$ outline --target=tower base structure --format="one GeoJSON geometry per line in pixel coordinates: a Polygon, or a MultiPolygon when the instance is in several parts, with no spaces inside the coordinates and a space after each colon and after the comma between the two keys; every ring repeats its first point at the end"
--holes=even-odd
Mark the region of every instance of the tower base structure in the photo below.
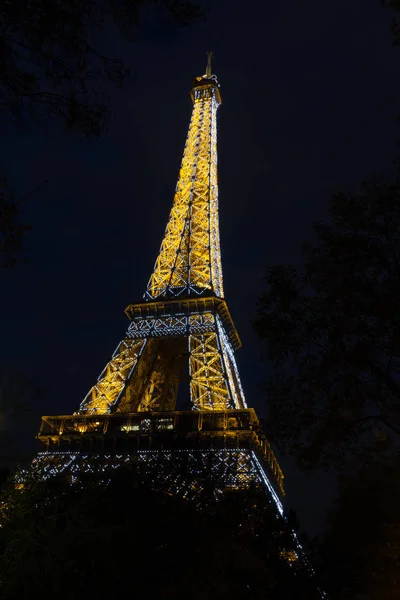
{"type": "MultiPolygon", "coordinates": [[[[254,409],[215,411],[182,411],[117,413],[105,415],[44,416],[38,438],[42,448],[34,460],[34,469],[43,480],[62,474],[72,484],[92,474],[99,482],[109,480],[109,474],[126,469],[139,483],[172,496],[177,496],[203,507],[204,497],[225,498],[232,492],[251,492],[249,497],[254,498],[254,491],[259,490],[271,507],[273,535],[284,540],[279,556],[297,578],[313,579],[313,570],[306,558],[296,535],[291,529],[283,510],[283,474],[263,432],[254,409]]],[[[325,598],[324,592],[311,587],[310,600],[325,598]]]]}
{"type": "Polygon", "coordinates": [[[267,440],[262,431],[254,409],[232,410],[222,411],[188,411],[117,413],[105,415],[44,416],[38,437],[43,449],[35,458],[35,467],[39,468],[44,478],[64,472],[74,478],[79,477],[79,473],[101,473],[132,465],[168,493],[192,497],[201,493],[203,487],[212,485],[217,493],[248,488],[254,486],[264,489],[276,505],[278,511],[282,516],[283,475],[267,440]]]}

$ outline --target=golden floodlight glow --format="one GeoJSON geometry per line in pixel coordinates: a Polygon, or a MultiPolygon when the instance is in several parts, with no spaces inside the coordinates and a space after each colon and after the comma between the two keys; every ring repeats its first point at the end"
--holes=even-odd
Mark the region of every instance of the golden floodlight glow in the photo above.
{"type": "Polygon", "coordinates": [[[206,74],[196,78],[191,93],[193,109],[171,212],[158,257],[144,296],[145,305],[134,305],[126,309],[132,321],[125,338],[120,342],[111,359],[82,403],[79,414],[104,414],[116,412],[160,410],[171,410],[175,408],[180,378],[185,361],[190,381],[190,396],[192,407],[199,410],[220,410],[247,408],[234,355],[234,348],[239,346],[240,342],[224,301],[219,230],[217,168],[217,130],[216,115],[221,99],[217,77],[211,74],[211,53],[209,53],[206,74]],[[181,344],[174,342],[172,338],[181,338],[181,344]]]}
{"type": "MultiPolygon", "coordinates": [[[[278,494],[283,494],[283,474],[261,427],[255,411],[247,406],[234,354],[241,343],[224,297],[219,229],[217,160],[217,111],[221,103],[219,84],[211,69],[211,53],[208,53],[206,73],[194,79],[190,94],[193,108],[171,210],[162,243],[142,301],[128,306],[125,311],[130,320],[126,334],[74,415],[43,418],[38,438],[46,447],[46,452],[37,459],[49,475],[66,470],[77,476],[79,469],[114,469],[125,461],[152,464],[161,478],[168,464],[175,468],[184,452],[189,460],[188,481],[176,470],[180,483],[174,489],[186,494],[191,487],[190,476],[195,478],[200,462],[204,467],[212,459],[214,471],[220,473],[220,489],[244,489],[253,482],[263,486],[275,503],[280,514],[284,512],[278,494]],[[179,407],[178,396],[180,389],[184,407],[179,407]]],[[[194,479],[196,489],[201,485],[194,479]]]]}

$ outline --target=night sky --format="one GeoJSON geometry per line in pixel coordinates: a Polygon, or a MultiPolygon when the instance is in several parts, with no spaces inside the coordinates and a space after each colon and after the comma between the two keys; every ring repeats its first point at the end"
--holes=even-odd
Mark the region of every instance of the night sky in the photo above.
{"type": "MultiPolygon", "coordinates": [[[[0,131],[2,145],[1,168],[19,197],[47,179],[49,184],[23,205],[22,219],[34,227],[26,236],[25,251],[29,264],[1,273],[1,362],[35,374],[46,388],[42,410],[48,414],[72,413],[89,390],[124,334],[128,321],[123,312],[126,305],[141,298],[154,264],[170,210],[191,111],[189,93],[193,77],[204,73],[207,50],[214,50],[213,71],[220,81],[223,103],[218,112],[219,182],[221,243],[226,298],[244,346],[236,355],[248,403],[264,414],[264,398],[258,386],[268,372],[260,360],[261,349],[250,326],[267,266],[277,262],[300,262],[300,241],[308,236],[313,222],[326,217],[332,192],[352,190],[363,179],[390,167],[399,134],[395,116],[400,112],[399,50],[391,46],[390,11],[383,11],[378,0],[310,0],[278,2],[210,0],[208,21],[183,29],[172,28],[163,22],[148,21],[133,46],[123,42],[112,27],[98,39],[104,54],[121,57],[139,74],[134,85],[122,91],[112,91],[113,120],[109,129],[98,139],[88,143],[67,135],[55,121],[21,131],[3,124],[0,131]]],[[[290,504],[299,510],[303,526],[313,532],[321,521],[326,494],[319,494],[326,483],[300,475],[289,461],[282,460],[290,504]]]]}

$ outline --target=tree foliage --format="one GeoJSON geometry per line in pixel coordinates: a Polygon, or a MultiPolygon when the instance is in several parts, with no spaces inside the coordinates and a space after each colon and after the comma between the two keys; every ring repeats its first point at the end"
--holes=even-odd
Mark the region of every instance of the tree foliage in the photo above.
{"type": "Polygon", "coordinates": [[[346,476],[341,479],[339,499],[337,505],[331,510],[329,518],[330,528],[318,545],[319,560],[316,564],[318,573],[330,600],[398,600],[400,592],[400,506],[398,500],[400,496],[400,488],[398,475],[399,461],[398,455],[384,466],[374,463],[366,464],[356,476],[346,476]]]}
{"type": "Polygon", "coordinates": [[[30,459],[30,455],[34,448],[32,441],[37,429],[37,425],[43,406],[44,391],[35,376],[26,375],[17,368],[13,368],[2,365],[0,369],[0,469],[5,467],[15,469],[18,462],[24,462],[30,459]]]}
{"type": "Polygon", "coordinates": [[[256,491],[233,493],[216,502],[210,498],[202,498],[202,510],[196,509],[195,503],[151,489],[135,472],[123,469],[103,478],[82,476],[72,485],[67,485],[64,478],[56,475],[45,482],[25,477],[25,489],[16,489],[12,480],[6,487],[1,498],[0,559],[0,580],[3,600],[31,597],[32,591],[45,588],[47,593],[65,599],[121,597],[126,594],[132,597],[187,598],[285,599],[296,597],[311,600],[315,597],[309,578],[288,564],[281,554],[290,541],[283,525],[263,494],[256,491]]]}
{"type": "Polygon", "coordinates": [[[21,260],[22,244],[22,237],[25,232],[31,230],[30,226],[21,223],[19,217],[20,213],[18,203],[15,199],[13,190],[8,187],[6,179],[4,177],[0,187],[0,258],[2,262],[2,266],[7,268],[12,267],[21,260]]]}
{"type": "Polygon", "coordinates": [[[63,0],[56,2],[49,0],[3,0],[0,7],[0,110],[19,121],[27,118],[52,115],[61,120],[67,129],[88,137],[100,134],[109,121],[110,111],[102,82],[121,87],[132,79],[132,71],[122,60],[108,57],[92,42],[93,34],[108,21],[113,21],[125,39],[132,42],[145,13],[150,11],[167,15],[176,25],[185,25],[202,15],[200,8],[188,0],[63,0]]]}
{"type": "Polygon", "coordinates": [[[331,206],[331,222],[315,225],[315,241],[303,245],[304,267],[277,265],[270,268],[267,277],[268,289],[261,299],[254,327],[262,340],[266,341],[268,358],[274,368],[267,385],[270,414],[270,435],[283,451],[294,453],[306,466],[333,464],[346,467],[350,458],[370,452],[383,454],[399,439],[400,427],[400,176],[391,179],[373,178],[363,184],[356,194],[335,194],[331,206]]]}
{"type": "Polygon", "coordinates": [[[397,12],[400,12],[400,0],[381,0],[381,2],[382,6],[386,6],[397,12]]]}
{"type": "MultiPolygon", "coordinates": [[[[111,111],[108,92],[111,87],[120,88],[133,81],[132,70],[122,60],[106,56],[103,49],[93,42],[94,35],[112,22],[126,41],[133,41],[143,18],[152,12],[159,17],[166,16],[174,25],[184,26],[204,16],[203,10],[189,0],[50,0],[4,0],[0,5],[0,115],[21,124],[33,119],[38,122],[49,117],[54,118],[63,124],[66,130],[87,138],[100,135],[109,123],[111,111]]],[[[31,228],[19,221],[20,210],[19,202],[15,201],[13,191],[3,182],[0,191],[0,259],[4,267],[12,267],[21,262],[21,243],[25,232],[31,228]]]]}
{"type": "MultiPolygon", "coordinates": [[[[394,15],[391,22],[391,29],[393,40],[393,46],[400,46],[400,27],[398,21],[394,15]]],[[[392,11],[396,13],[400,12],[400,0],[381,0],[381,5],[384,7],[389,7],[392,11]]]]}

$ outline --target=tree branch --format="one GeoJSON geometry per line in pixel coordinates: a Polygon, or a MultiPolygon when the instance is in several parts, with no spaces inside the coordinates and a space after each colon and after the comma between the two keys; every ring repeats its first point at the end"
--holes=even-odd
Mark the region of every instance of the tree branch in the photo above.
{"type": "Polygon", "coordinates": [[[377,365],[372,363],[367,363],[372,373],[376,374],[379,378],[385,382],[388,388],[391,392],[396,398],[400,399],[400,387],[392,378],[389,374],[383,373],[377,365]]]}
{"type": "Polygon", "coordinates": [[[400,428],[397,427],[391,423],[390,422],[387,418],[381,415],[369,415],[364,417],[363,417],[354,421],[347,425],[345,429],[348,429],[356,426],[363,422],[365,422],[371,420],[375,420],[380,421],[386,425],[390,430],[394,432],[398,435],[400,436],[400,428]]]}
{"type": "Polygon", "coordinates": [[[397,270],[397,275],[399,278],[400,274],[400,266],[398,262],[396,254],[389,234],[389,230],[388,226],[386,213],[383,213],[383,215],[385,226],[385,230],[388,246],[397,270]]]}

